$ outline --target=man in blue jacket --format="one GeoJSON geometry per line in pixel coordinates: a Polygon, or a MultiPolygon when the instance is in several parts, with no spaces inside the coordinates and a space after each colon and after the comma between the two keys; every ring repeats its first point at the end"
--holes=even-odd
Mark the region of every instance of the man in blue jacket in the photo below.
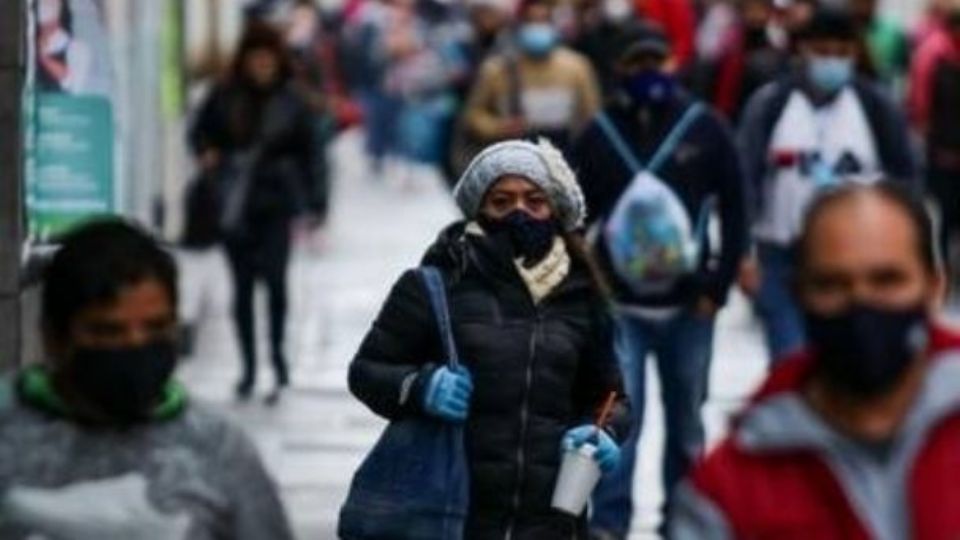
{"type": "Polygon", "coordinates": [[[801,318],[791,293],[794,243],[809,203],[820,190],[847,181],[874,182],[883,175],[911,183],[916,177],[916,169],[909,142],[906,122],[894,103],[882,91],[856,75],[857,33],[854,21],[848,12],[825,8],[818,11],[799,36],[798,45],[801,57],[798,70],[758,90],[749,102],[741,124],[740,149],[753,196],[755,256],[745,263],[740,284],[753,297],[756,311],[763,321],[771,360],[776,360],[802,347],[805,340],[801,318]]]}
{"type": "Polygon", "coordinates": [[[636,450],[644,408],[645,360],[649,353],[656,355],[666,414],[666,454],[663,478],[667,500],[664,513],[669,513],[671,492],[692,461],[701,453],[705,441],[700,409],[707,395],[715,315],[724,304],[745,248],[747,227],[745,183],[731,132],[717,113],[691,99],[669,70],[670,50],[667,40],[657,28],[637,24],[623,30],[614,69],[618,82],[617,95],[576,141],[571,156],[582,185],[594,230],[602,230],[595,245],[598,257],[612,288],[617,306],[618,341],[617,346],[634,417],[634,429],[624,446],[622,465],[596,490],[592,527],[596,538],[626,538],[633,512],[631,492],[636,450]],[[696,236],[700,243],[689,271],[656,290],[636,286],[614,263],[606,236],[623,199],[629,198],[644,169],[653,174],[695,226],[714,209],[720,219],[720,244],[712,249],[705,234],[696,236]]]}

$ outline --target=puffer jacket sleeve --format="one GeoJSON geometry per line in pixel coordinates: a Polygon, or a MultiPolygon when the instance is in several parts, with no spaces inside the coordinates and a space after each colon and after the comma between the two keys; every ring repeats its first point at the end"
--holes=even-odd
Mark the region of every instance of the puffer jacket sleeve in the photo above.
{"type": "Polygon", "coordinates": [[[593,310],[592,336],[580,363],[576,398],[577,406],[584,423],[595,422],[611,391],[617,393],[617,399],[605,429],[621,444],[625,441],[631,428],[630,404],[624,389],[622,376],[614,349],[614,328],[613,321],[606,306],[598,300],[593,310]]]}
{"type": "Polygon", "coordinates": [[[388,419],[395,419],[406,414],[422,412],[421,399],[425,385],[440,359],[439,332],[425,288],[415,270],[408,270],[395,284],[350,366],[348,378],[350,391],[374,412],[388,419]]]}
{"type": "Polygon", "coordinates": [[[227,131],[226,120],[223,115],[228,101],[226,88],[215,85],[204,99],[191,123],[187,133],[187,143],[193,155],[198,156],[209,150],[225,151],[231,148],[224,148],[229,144],[227,131]]]}

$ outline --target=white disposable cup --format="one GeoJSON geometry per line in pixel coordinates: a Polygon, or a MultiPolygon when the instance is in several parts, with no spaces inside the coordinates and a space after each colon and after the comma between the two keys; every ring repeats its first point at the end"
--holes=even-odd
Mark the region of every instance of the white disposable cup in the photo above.
{"type": "Polygon", "coordinates": [[[596,446],[589,444],[584,444],[579,447],[565,452],[563,458],[554,491],[551,506],[555,509],[574,516],[578,516],[583,513],[590,495],[601,477],[601,471],[593,456],[596,451],[596,446]]]}

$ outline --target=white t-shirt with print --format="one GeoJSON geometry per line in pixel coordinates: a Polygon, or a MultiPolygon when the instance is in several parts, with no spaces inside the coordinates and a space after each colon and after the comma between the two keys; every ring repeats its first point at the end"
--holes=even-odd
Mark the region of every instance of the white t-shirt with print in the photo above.
{"type": "Polygon", "coordinates": [[[854,90],[848,87],[829,103],[818,109],[802,91],[795,90],[789,98],[787,104],[772,133],[767,159],[771,161],[771,172],[763,184],[763,206],[760,217],[754,227],[756,239],[787,247],[798,236],[807,208],[820,190],[827,186],[850,181],[872,182],[879,178],[881,165],[875,139],[864,109],[854,90]]]}

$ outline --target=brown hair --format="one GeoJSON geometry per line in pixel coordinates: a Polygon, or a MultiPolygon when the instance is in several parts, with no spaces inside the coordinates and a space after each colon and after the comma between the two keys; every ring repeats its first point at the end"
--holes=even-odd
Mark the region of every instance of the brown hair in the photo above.
{"type": "Polygon", "coordinates": [[[589,274],[595,292],[605,301],[612,301],[613,297],[613,290],[606,277],[583,234],[579,232],[563,232],[562,237],[572,258],[585,266],[589,274]]]}

